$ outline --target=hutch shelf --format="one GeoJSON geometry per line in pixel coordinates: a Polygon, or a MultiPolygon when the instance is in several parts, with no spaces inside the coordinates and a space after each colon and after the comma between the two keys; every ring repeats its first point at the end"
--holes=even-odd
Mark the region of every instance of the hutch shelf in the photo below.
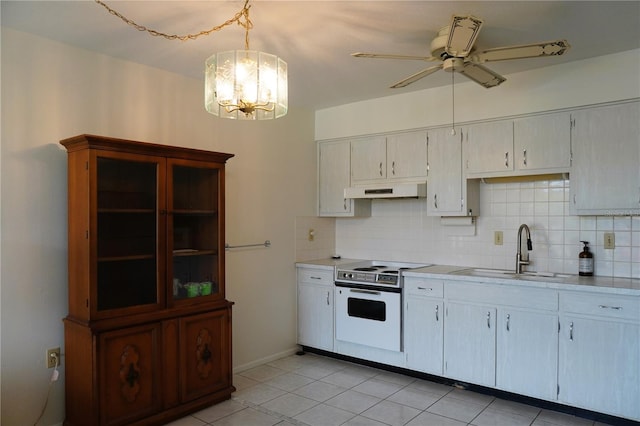
{"type": "Polygon", "coordinates": [[[68,225],[69,313],[65,319],[66,397],[66,426],[160,425],[230,397],[233,390],[231,360],[231,303],[225,299],[224,242],[224,169],[226,161],[234,155],[91,135],[81,135],[60,141],[68,153],[68,225]]]}

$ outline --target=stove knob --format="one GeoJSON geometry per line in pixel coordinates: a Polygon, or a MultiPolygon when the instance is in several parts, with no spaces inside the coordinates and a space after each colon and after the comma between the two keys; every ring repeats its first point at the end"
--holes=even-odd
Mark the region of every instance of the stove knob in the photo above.
{"type": "Polygon", "coordinates": [[[349,273],[348,276],[348,278],[353,278],[353,274],[351,273],[349,273]]]}

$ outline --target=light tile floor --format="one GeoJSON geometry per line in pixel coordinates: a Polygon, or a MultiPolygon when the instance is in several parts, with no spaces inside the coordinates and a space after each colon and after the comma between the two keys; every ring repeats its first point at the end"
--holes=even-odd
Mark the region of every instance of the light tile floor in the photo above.
{"type": "Polygon", "coordinates": [[[466,425],[481,426],[599,426],[603,423],[519,403],[407,376],[318,355],[308,353],[302,356],[292,355],[242,372],[234,376],[234,384],[237,389],[231,399],[170,423],[170,426],[337,426],[462,426],[466,425]]]}

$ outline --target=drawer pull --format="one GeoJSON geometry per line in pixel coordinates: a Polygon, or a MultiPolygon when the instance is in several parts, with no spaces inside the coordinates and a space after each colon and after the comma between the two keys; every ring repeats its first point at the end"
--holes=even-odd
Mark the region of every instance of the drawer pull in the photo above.
{"type": "Polygon", "coordinates": [[[419,287],[421,286],[417,287],[419,291],[420,290],[424,290],[433,291],[433,288],[419,287]]]}
{"type": "Polygon", "coordinates": [[[622,307],[620,306],[613,306],[603,305],[599,305],[599,308],[604,309],[622,310],[622,307]]]}
{"type": "Polygon", "coordinates": [[[322,278],[320,277],[312,276],[309,278],[317,280],[321,280],[322,278]]]}

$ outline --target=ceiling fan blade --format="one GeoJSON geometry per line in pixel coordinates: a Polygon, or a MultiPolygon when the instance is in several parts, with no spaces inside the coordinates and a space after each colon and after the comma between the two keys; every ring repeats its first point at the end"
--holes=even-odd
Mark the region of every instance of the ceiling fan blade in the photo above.
{"type": "Polygon", "coordinates": [[[391,59],[412,60],[435,61],[441,60],[439,58],[431,57],[405,55],[387,54],[368,53],[358,52],[356,53],[352,53],[351,56],[361,58],[391,59]]]}
{"type": "Polygon", "coordinates": [[[564,39],[558,40],[535,43],[524,45],[502,47],[489,49],[479,52],[473,54],[471,58],[473,62],[480,63],[505,60],[539,57],[550,56],[558,56],[564,54],[570,47],[569,43],[564,39]]]}
{"type": "Polygon", "coordinates": [[[470,53],[482,27],[483,21],[480,19],[470,15],[468,16],[459,16],[453,15],[449,30],[449,36],[445,48],[446,53],[451,56],[458,57],[465,57],[470,53]]]}
{"type": "Polygon", "coordinates": [[[389,87],[391,88],[401,88],[413,83],[441,69],[442,68],[442,64],[434,66],[425,69],[402,80],[389,87]]]}
{"type": "Polygon", "coordinates": [[[506,79],[493,71],[479,64],[470,62],[466,62],[462,68],[456,71],[486,88],[489,88],[497,86],[507,80],[506,79]]]}

